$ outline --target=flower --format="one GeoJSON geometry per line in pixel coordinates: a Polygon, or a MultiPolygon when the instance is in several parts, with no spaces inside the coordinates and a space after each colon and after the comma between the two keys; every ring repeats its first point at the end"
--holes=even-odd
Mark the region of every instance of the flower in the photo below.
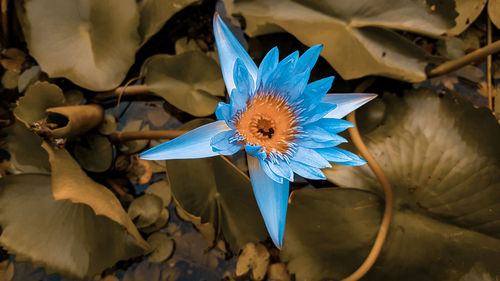
{"type": "Polygon", "coordinates": [[[347,141],[336,134],[354,125],[340,118],[374,98],[375,94],[327,94],[335,77],[328,77],[308,84],[311,69],[315,65],[323,45],[313,46],[300,56],[297,51],[279,61],[277,46],[272,49],[264,58],[258,68],[218,15],[214,16],[214,32],[224,80],[230,97],[230,104],[220,102],[216,110],[217,121],[197,128],[177,138],[148,150],[139,156],[143,159],[157,160],[170,159],[186,159],[208,157],[219,155],[231,155],[243,148],[247,151],[249,172],[255,196],[268,231],[275,245],[281,249],[282,245],[289,192],[289,182],[294,180],[294,173],[309,179],[326,179],[320,168],[331,167],[329,162],[339,163],[345,165],[362,165],[367,162],[354,154],[334,146],[347,141]]]}

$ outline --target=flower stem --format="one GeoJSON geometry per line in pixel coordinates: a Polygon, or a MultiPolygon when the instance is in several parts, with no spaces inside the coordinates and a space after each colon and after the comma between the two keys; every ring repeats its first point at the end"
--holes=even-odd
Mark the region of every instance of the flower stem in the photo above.
{"type": "Polygon", "coordinates": [[[189,131],[175,130],[155,130],[153,131],[140,131],[124,132],[114,133],[109,136],[109,140],[115,142],[120,142],[133,140],[150,139],[172,139],[184,134],[189,131]]]}
{"type": "Polygon", "coordinates": [[[432,69],[427,72],[427,77],[434,77],[446,74],[454,71],[474,61],[481,60],[492,54],[500,51],[500,40],[498,40],[493,43],[489,44],[466,55],[462,57],[448,61],[442,64],[437,67],[432,69]]]}
{"type": "MultiPolygon", "coordinates": [[[[488,101],[488,105],[489,109],[493,111],[493,106],[492,93],[493,89],[492,88],[492,58],[491,54],[487,56],[487,81],[488,101]]],[[[491,20],[488,15],[487,24],[487,46],[491,44],[492,44],[492,33],[491,20]]]]}
{"type": "MultiPolygon", "coordinates": [[[[375,174],[377,178],[382,186],[385,196],[385,208],[381,224],[373,246],[370,252],[360,267],[349,276],[342,280],[345,281],[356,281],[363,277],[370,269],[378,258],[386,239],[389,230],[393,209],[393,195],[389,180],[380,166],[370,153],[363,141],[356,126],[348,129],[351,137],[352,141],[363,158],[367,160],[369,166],[375,174]]],[[[347,121],[356,124],[355,119],[355,113],[354,111],[347,116],[347,121]]]]}
{"type": "Polygon", "coordinates": [[[1,26],[4,42],[2,43],[5,43],[5,47],[8,47],[9,43],[9,37],[10,37],[9,33],[9,29],[8,22],[9,22],[8,17],[8,0],[1,0],[0,8],[1,12],[1,26]]]}
{"type": "Polygon", "coordinates": [[[104,100],[116,98],[123,96],[148,95],[154,95],[147,87],[146,85],[131,85],[127,86],[128,85],[119,87],[112,91],[95,94],[92,99],[99,100],[104,100]]]}

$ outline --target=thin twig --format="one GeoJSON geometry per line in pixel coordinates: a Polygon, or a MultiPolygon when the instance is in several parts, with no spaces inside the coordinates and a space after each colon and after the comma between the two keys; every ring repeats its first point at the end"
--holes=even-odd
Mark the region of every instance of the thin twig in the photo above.
{"type": "MultiPolygon", "coordinates": [[[[487,56],[487,81],[488,101],[488,106],[490,110],[493,110],[492,93],[493,89],[492,88],[492,58],[491,54],[487,56]]],[[[491,44],[492,42],[492,33],[491,20],[488,16],[487,19],[487,46],[491,44]]]]}
{"type": "Polygon", "coordinates": [[[120,117],[119,110],[120,106],[121,98],[124,94],[124,92],[131,86],[129,86],[132,82],[136,81],[141,77],[137,77],[130,79],[123,87],[119,87],[120,91],[119,90],[118,95],[117,104],[115,110],[115,117],[117,120],[118,121],[120,117]]]}
{"type": "Polygon", "coordinates": [[[148,139],[172,139],[182,135],[189,131],[175,130],[154,130],[152,131],[140,131],[126,132],[114,133],[109,136],[110,141],[116,142],[120,142],[133,140],[148,139]]]}
{"type": "Polygon", "coordinates": [[[153,95],[155,94],[150,91],[149,91],[146,85],[133,85],[129,86],[125,86],[119,87],[112,91],[95,94],[93,98],[96,100],[105,100],[110,99],[117,98],[120,96],[130,96],[147,94],[149,95],[153,95]]]}
{"type": "MultiPolygon", "coordinates": [[[[391,187],[388,179],[384,172],[368,150],[362,139],[356,126],[348,129],[351,137],[352,141],[363,158],[367,160],[369,166],[377,177],[383,188],[385,196],[385,210],[379,230],[372,248],[370,252],[360,267],[343,281],[356,281],[363,277],[371,268],[377,259],[385,242],[389,229],[392,217],[393,205],[393,196],[391,187]]],[[[355,112],[353,112],[348,115],[346,119],[355,125],[355,112]]]]}
{"type": "Polygon", "coordinates": [[[6,46],[10,45],[9,44],[9,35],[8,16],[8,1],[10,0],[1,0],[1,6],[0,8],[1,12],[1,16],[2,22],[1,20],[3,38],[4,38],[6,46]]]}
{"type": "Polygon", "coordinates": [[[493,43],[476,50],[462,57],[452,60],[448,61],[433,69],[427,72],[427,77],[433,77],[443,75],[454,71],[458,69],[475,61],[481,60],[492,54],[500,51],[500,40],[498,40],[493,43]]]}

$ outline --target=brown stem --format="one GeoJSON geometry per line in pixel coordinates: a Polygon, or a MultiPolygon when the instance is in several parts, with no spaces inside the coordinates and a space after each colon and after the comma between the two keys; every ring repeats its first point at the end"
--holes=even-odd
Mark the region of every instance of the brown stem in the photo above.
{"type": "Polygon", "coordinates": [[[130,96],[148,94],[152,95],[154,94],[150,91],[149,91],[146,85],[131,85],[129,86],[125,86],[119,87],[112,91],[95,94],[93,98],[96,100],[104,100],[108,99],[117,98],[121,96],[130,96]]]}
{"type": "Polygon", "coordinates": [[[189,131],[173,130],[155,130],[153,131],[140,131],[126,132],[114,133],[109,136],[109,139],[114,142],[120,142],[133,140],[146,139],[172,139],[182,135],[189,131]]]}
{"type": "MultiPolygon", "coordinates": [[[[488,101],[488,106],[490,110],[493,110],[492,93],[492,58],[491,54],[487,56],[487,81],[488,101]]],[[[492,44],[492,33],[491,20],[488,16],[487,23],[487,46],[491,44],[492,44]]]]}
{"type": "Polygon", "coordinates": [[[0,8],[1,12],[1,20],[2,18],[1,25],[3,37],[5,41],[6,46],[10,45],[9,44],[9,35],[8,16],[8,0],[1,0],[1,4],[0,8]]]}
{"type": "Polygon", "coordinates": [[[462,67],[471,63],[471,62],[481,60],[492,54],[500,51],[500,40],[498,40],[493,43],[476,50],[462,57],[452,60],[448,61],[433,69],[427,72],[427,77],[433,77],[443,75],[454,71],[462,67]]]}
{"type": "MultiPolygon", "coordinates": [[[[371,268],[377,259],[385,242],[389,229],[392,217],[393,205],[393,195],[389,180],[380,166],[370,153],[363,141],[356,126],[348,129],[351,137],[352,141],[363,158],[367,160],[369,166],[375,174],[382,186],[385,196],[385,208],[381,224],[373,246],[370,252],[360,267],[349,276],[342,280],[344,281],[356,281],[363,277],[371,268]]],[[[356,124],[355,121],[355,112],[353,112],[348,115],[346,119],[352,123],[356,124]]]]}

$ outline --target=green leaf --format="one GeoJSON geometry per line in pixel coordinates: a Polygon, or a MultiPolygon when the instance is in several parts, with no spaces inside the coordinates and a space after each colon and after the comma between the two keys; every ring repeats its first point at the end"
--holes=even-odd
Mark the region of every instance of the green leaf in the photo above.
{"type": "Polygon", "coordinates": [[[440,36],[454,26],[453,17],[433,12],[423,1],[401,0],[366,1],[362,0],[346,1],[317,1],[307,0],[295,1],[279,0],[275,1],[257,0],[255,1],[240,1],[234,4],[234,13],[241,13],[245,18],[247,25],[246,32],[252,36],[276,32],[281,29],[293,34],[296,38],[306,45],[324,44],[322,55],[344,79],[353,79],[368,75],[382,75],[401,80],[415,82],[424,80],[427,61],[423,51],[410,41],[389,29],[405,31],[435,37],[440,36]]]}
{"type": "Polygon", "coordinates": [[[74,152],[75,157],[79,164],[86,170],[92,172],[104,172],[110,168],[113,160],[113,149],[112,145],[106,136],[90,133],[82,137],[84,141],[82,143],[75,145],[74,152]]]}
{"type": "Polygon", "coordinates": [[[140,18],[139,33],[142,39],[142,44],[144,44],[147,40],[161,29],[168,19],[172,16],[178,11],[195,2],[199,0],[142,0],[139,2],[140,18]]]}
{"type": "MultiPolygon", "coordinates": [[[[288,263],[288,269],[295,274],[297,280],[341,280],[357,269],[369,252],[378,230],[384,202],[375,193],[354,189],[330,188],[299,191],[293,193],[287,216],[283,249],[281,253],[281,259],[288,263]]],[[[500,257],[500,240],[472,230],[462,228],[408,209],[398,208],[393,217],[388,237],[379,259],[362,280],[457,280],[479,264],[493,275],[500,275],[497,261],[500,257]]]]}
{"type": "Polygon", "coordinates": [[[151,57],[144,63],[142,72],[145,77],[145,83],[149,90],[160,96],[173,105],[184,111],[195,116],[206,116],[214,113],[217,104],[220,100],[215,96],[224,96],[224,84],[219,66],[216,61],[199,51],[193,51],[180,54],[175,56],[165,55],[156,55],[151,57]]]}
{"type": "MultiPolygon", "coordinates": [[[[211,222],[217,231],[217,236],[222,234],[234,251],[239,251],[247,242],[258,242],[266,239],[267,233],[254,196],[249,178],[225,158],[219,156],[209,158],[185,160],[170,160],[166,161],[173,194],[183,209],[193,215],[201,217],[201,223],[211,222]]],[[[201,120],[194,120],[180,128],[187,131],[200,124],[201,120]]]]}
{"type": "Polygon", "coordinates": [[[266,247],[259,243],[248,243],[243,249],[241,254],[238,258],[238,261],[236,267],[236,276],[241,276],[248,273],[251,269],[252,280],[263,280],[267,272],[270,260],[270,255],[266,247]]]}
{"type": "Polygon", "coordinates": [[[167,178],[167,180],[161,180],[153,183],[146,189],[145,193],[148,194],[154,195],[162,199],[163,204],[162,205],[163,207],[167,207],[170,203],[172,198],[170,183],[167,178]]]}
{"type": "Polygon", "coordinates": [[[46,82],[36,82],[28,88],[24,96],[19,99],[17,103],[17,107],[14,109],[14,113],[17,119],[23,122],[28,128],[35,122],[44,119],[46,116],[46,109],[53,107],[63,106],[65,102],[65,98],[63,92],[57,85],[46,82]]]}
{"type": "Polygon", "coordinates": [[[165,233],[161,232],[156,232],[149,236],[147,240],[153,250],[153,251],[149,257],[149,262],[159,263],[164,261],[170,257],[174,251],[174,247],[175,243],[173,239],[169,238],[165,233]]]}
{"type": "Polygon", "coordinates": [[[16,260],[31,261],[37,266],[43,266],[48,274],[55,273],[60,273],[81,279],[85,277],[92,277],[121,260],[143,254],[144,250],[138,245],[136,240],[124,230],[123,226],[105,216],[97,215],[87,204],[73,203],[69,200],[54,200],[51,185],[51,178],[47,175],[25,174],[14,176],[8,176],[0,179],[0,225],[3,231],[0,237],[0,243],[3,248],[16,255],[16,260]]]}
{"type": "Polygon", "coordinates": [[[498,28],[500,28],[500,0],[489,0],[488,3],[488,15],[494,25],[498,28]]]}
{"type": "Polygon", "coordinates": [[[116,87],[122,82],[135,59],[135,54],[139,47],[141,39],[138,33],[139,21],[139,13],[137,4],[134,0],[84,1],[48,0],[25,0],[24,5],[24,13],[20,13],[23,30],[30,54],[39,64],[42,70],[52,77],[64,77],[78,85],[94,91],[101,91],[110,90],[116,87]]]}
{"type": "MultiPolygon", "coordinates": [[[[149,140],[145,139],[143,140],[134,140],[122,142],[119,145],[119,150],[123,152],[128,154],[132,154],[137,152],[143,149],[148,145],[149,141],[149,140]]],[[[126,124],[121,131],[122,132],[134,131],[145,130],[149,130],[149,126],[147,123],[144,127],[143,124],[143,120],[131,120],[126,123],[126,124]]]]}
{"type": "Polygon", "coordinates": [[[155,223],[160,217],[163,208],[161,198],[154,195],[149,194],[145,194],[133,200],[128,209],[128,214],[130,219],[134,220],[137,227],[140,228],[148,227],[155,223]]]}
{"type": "Polygon", "coordinates": [[[466,30],[477,18],[483,10],[488,0],[455,0],[456,10],[458,15],[455,19],[455,23],[456,25],[447,32],[447,36],[455,36],[460,34],[466,30]]]}
{"type": "Polygon", "coordinates": [[[33,66],[23,72],[22,72],[19,78],[17,87],[19,92],[24,92],[27,88],[27,87],[31,85],[39,79],[42,74],[42,73],[39,66],[33,66]]]}

